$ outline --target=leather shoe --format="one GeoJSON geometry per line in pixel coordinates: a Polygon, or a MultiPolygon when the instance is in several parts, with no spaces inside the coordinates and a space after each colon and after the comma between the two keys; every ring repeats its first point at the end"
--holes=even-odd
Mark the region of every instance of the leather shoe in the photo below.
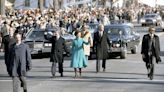
{"type": "Polygon", "coordinates": [[[103,72],[105,72],[106,71],[104,67],[103,72]]]}
{"type": "Polygon", "coordinates": [[[61,77],[63,77],[63,73],[61,73],[61,77]]]}

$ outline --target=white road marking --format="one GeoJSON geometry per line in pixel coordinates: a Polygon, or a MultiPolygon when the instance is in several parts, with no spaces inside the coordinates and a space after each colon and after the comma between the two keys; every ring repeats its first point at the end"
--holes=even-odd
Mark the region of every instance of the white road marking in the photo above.
{"type": "MultiPolygon", "coordinates": [[[[73,82],[74,81],[78,81],[76,82],[80,81],[83,82],[81,81],[88,82],[94,82],[92,81],[97,82],[101,82],[99,81],[104,82],[122,82],[137,83],[158,83],[156,84],[160,83],[158,84],[164,84],[164,80],[157,79],[151,80],[147,79],[149,78],[145,79],[139,79],[141,78],[137,79],[127,79],[129,78],[125,79],[105,79],[101,78],[103,79],[97,78],[88,78],[90,79],[86,78],[88,79],[82,78],[75,78],[77,79],[73,78],[62,78],[64,79],[58,78],[52,78],[48,79],[40,79],[36,80],[38,79],[34,80],[32,79],[27,79],[27,81],[39,81],[37,82],[41,81],[39,82],[44,81],[69,81],[73,82]]],[[[9,79],[5,79],[7,80],[0,80],[0,82],[10,82],[13,80],[9,79]]]]}

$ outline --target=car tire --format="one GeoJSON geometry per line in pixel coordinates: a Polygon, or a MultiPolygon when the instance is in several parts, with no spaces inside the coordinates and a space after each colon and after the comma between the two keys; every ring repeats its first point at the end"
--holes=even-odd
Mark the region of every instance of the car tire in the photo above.
{"type": "Polygon", "coordinates": [[[137,50],[137,45],[136,45],[132,48],[131,52],[132,54],[136,54],[138,49],[137,50]]]}
{"type": "Polygon", "coordinates": [[[142,27],[146,25],[144,24],[142,24],[142,27]]]}
{"type": "Polygon", "coordinates": [[[121,59],[125,59],[127,56],[127,51],[122,51],[120,57],[121,59]]]}

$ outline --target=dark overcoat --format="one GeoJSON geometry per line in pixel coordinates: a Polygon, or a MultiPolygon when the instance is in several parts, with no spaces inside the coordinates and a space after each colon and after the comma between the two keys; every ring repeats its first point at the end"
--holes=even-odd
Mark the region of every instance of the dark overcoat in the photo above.
{"type": "Polygon", "coordinates": [[[94,45],[96,49],[96,58],[99,59],[107,59],[108,58],[108,54],[109,40],[106,32],[104,30],[102,37],[99,35],[99,32],[94,33],[94,38],[93,45],[94,43],[93,47],[94,45]]]}
{"type": "Polygon", "coordinates": [[[12,76],[26,76],[26,72],[31,69],[32,66],[31,61],[31,55],[30,50],[28,46],[29,45],[27,45],[23,43],[22,43],[19,45],[13,44],[15,45],[11,46],[9,53],[9,57],[8,60],[10,63],[11,70],[12,72],[12,76]]]}
{"type": "Polygon", "coordinates": [[[64,50],[66,53],[69,53],[69,51],[65,43],[65,39],[61,37],[60,36],[58,40],[56,40],[56,38],[57,37],[53,36],[50,38],[49,39],[46,35],[45,37],[46,39],[50,41],[51,41],[52,44],[50,58],[50,62],[63,62],[64,55],[63,57],[64,50]]]}
{"type": "Polygon", "coordinates": [[[2,43],[1,48],[4,49],[5,53],[4,51],[5,62],[8,74],[11,76],[11,74],[10,63],[8,62],[9,50],[12,45],[16,43],[16,41],[14,37],[11,37],[8,35],[4,36],[2,39],[2,43]]]}
{"type": "MultiPolygon", "coordinates": [[[[149,58],[149,55],[148,54],[150,47],[151,49],[150,44],[151,38],[149,34],[145,34],[147,35],[144,35],[142,41],[141,54],[144,54],[145,56],[146,57],[142,59],[146,62],[148,62],[149,58]]],[[[154,49],[155,51],[154,52],[156,60],[156,62],[157,62],[161,61],[160,54],[160,46],[159,37],[156,35],[155,34],[153,40],[154,38],[154,42],[153,46],[154,44],[154,49]]]]}

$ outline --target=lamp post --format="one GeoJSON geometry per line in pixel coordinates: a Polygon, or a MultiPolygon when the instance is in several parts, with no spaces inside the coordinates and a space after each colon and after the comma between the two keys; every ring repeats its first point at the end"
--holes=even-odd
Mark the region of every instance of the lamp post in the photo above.
{"type": "Polygon", "coordinates": [[[5,0],[0,0],[0,13],[1,15],[5,15],[5,0]]]}

